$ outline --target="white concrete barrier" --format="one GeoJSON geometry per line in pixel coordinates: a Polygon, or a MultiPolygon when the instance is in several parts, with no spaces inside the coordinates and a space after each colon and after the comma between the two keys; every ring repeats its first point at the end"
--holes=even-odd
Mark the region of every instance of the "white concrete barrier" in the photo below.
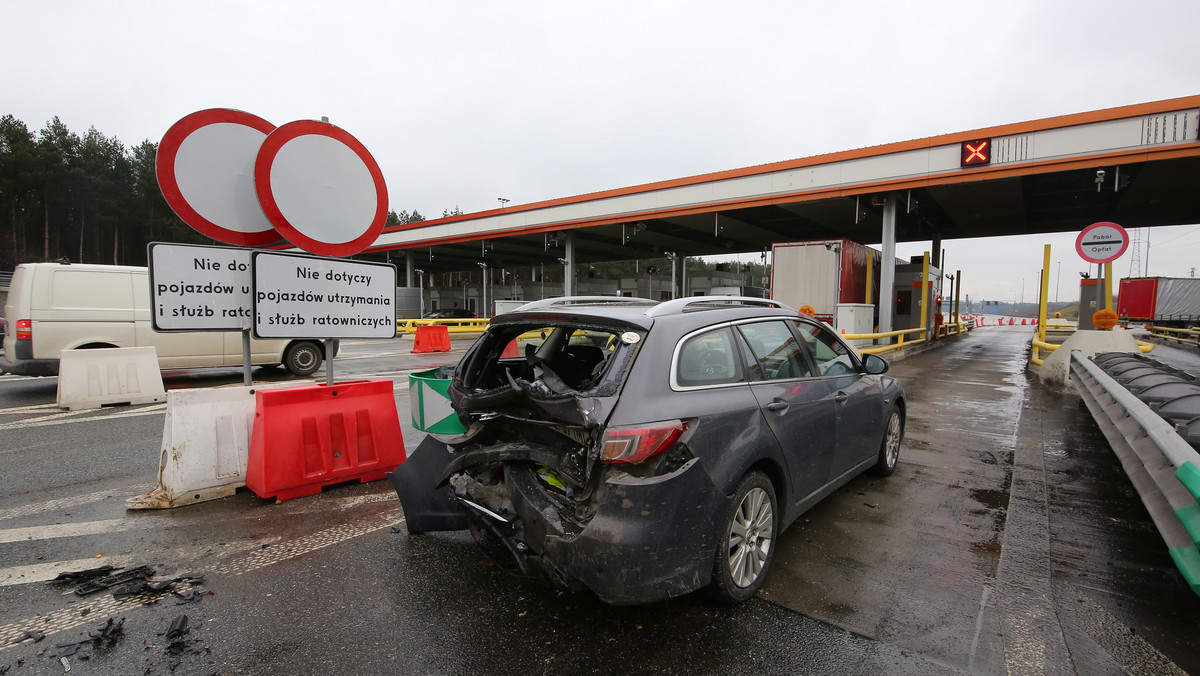
{"type": "Polygon", "coordinates": [[[256,400],[253,387],[174,390],[169,393],[162,440],[158,484],[152,491],[125,500],[128,509],[152,509],[176,507],[230,495],[244,485],[256,400]]]}
{"type": "Polygon", "coordinates": [[[1080,351],[1085,359],[1102,352],[1122,352],[1140,354],[1140,349],[1136,340],[1127,332],[1119,328],[1108,330],[1077,330],[1045,359],[1038,372],[1043,382],[1056,387],[1069,387],[1068,378],[1072,351],[1080,351]]]}
{"type": "Polygon", "coordinates": [[[60,355],[57,397],[57,406],[73,410],[99,407],[109,404],[138,404],[162,402],[166,397],[155,348],[147,347],[63,350],[60,355]]]}
{"type": "Polygon", "coordinates": [[[160,509],[177,507],[233,495],[239,487],[244,486],[256,407],[255,391],[259,389],[294,387],[306,384],[302,382],[263,385],[183,390],[172,390],[168,394],[159,464],[158,484],[152,491],[126,499],[126,509],[160,509]]]}

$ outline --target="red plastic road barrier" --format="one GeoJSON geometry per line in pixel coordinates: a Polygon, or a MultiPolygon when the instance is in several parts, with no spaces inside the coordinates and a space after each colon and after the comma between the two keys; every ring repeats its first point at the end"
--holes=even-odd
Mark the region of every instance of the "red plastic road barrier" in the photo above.
{"type": "Polygon", "coordinates": [[[1013,325],[1014,323],[1014,319],[1012,318],[1010,318],[1008,322],[1008,325],[1013,325]]]}
{"type": "Polygon", "coordinates": [[[501,356],[502,359],[513,358],[517,358],[521,357],[520,349],[517,340],[513,339],[506,346],[501,356]]]}
{"type": "Polygon", "coordinates": [[[439,325],[417,326],[414,341],[414,347],[411,353],[423,353],[447,351],[451,349],[447,327],[439,325]]]}
{"type": "Polygon", "coordinates": [[[356,479],[362,482],[384,479],[385,473],[395,470],[406,458],[391,380],[372,380],[255,391],[256,407],[245,484],[259,497],[275,497],[280,501],[317,493],[325,486],[356,479]]]}

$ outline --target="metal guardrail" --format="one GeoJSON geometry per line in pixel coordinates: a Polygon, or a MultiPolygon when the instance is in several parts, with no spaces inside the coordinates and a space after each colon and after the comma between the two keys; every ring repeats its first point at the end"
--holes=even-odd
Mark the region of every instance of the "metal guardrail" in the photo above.
{"type": "Polygon", "coordinates": [[[415,334],[418,326],[446,326],[448,333],[481,333],[487,328],[490,318],[461,318],[459,319],[397,319],[397,333],[409,335],[415,334]]]}
{"type": "Polygon", "coordinates": [[[1072,351],[1069,377],[1118,457],[1163,538],[1176,565],[1194,593],[1200,595],[1200,507],[1197,502],[1200,491],[1200,454],[1179,435],[1173,426],[1093,361],[1085,358],[1080,351],[1072,351]]]}
{"type": "Polygon", "coordinates": [[[1192,345],[1200,347],[1200,330],[1194,329],[1181,329],[1175,328],[1154,326],[1148,328],[1153,335],[1175,342],[1183,344],[1192,345]]]}
{"type": "MultiPolygon", "coordinates": [[[[1048,343],[1039,339],[1038,334],[1035,334],[1031,341],[1032,348],[1030,361],[1037,366],[1042,366],[1045,360],[1041,358],[1041,351],[1052,352],[1056,351],[1062,344],[1048,343]]],[[[1141,353],[1146,354],[1152,352],[1155,346],[1150,343],[1134,339],[1141,353]]]]}
{"type": "MultiPolygon", "coordinates": [[[[925,343],[925,337],[907,340],[904,338],[909,334],[925,334],[926,328],[918,328],[898,330],[880,333],[850,334],[843,334],[842,337],[847,340],[874,340],[893,337],[897,337],[897,342],[892,344],[874,346],[858,349],[862,354],[878,354],[902,349],[925,343]]],[[[953,323],[945,323],[939,326],[937,334],[939,338],[966,332],[974,327],[974,322],[961,321],[953,323]]]]}

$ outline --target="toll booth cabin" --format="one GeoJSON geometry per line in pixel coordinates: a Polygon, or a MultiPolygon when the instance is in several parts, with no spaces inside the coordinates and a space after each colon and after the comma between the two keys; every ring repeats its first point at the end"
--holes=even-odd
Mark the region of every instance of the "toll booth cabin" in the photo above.
{"type": "MultiPolygon", "coordinates": [[[[894,284],[896,303],[893,318],[893,330],[920,328],[921,324],[922,285],[924,278],[924,257],[913,257],[908,264],[897,265],[894,284]]],[[[942,296],[941,285],[942,275],[940,269],[931,265],[929,269],[929,283],[928,303],[925,309],[925,327],[933,326],[940,313],[936,299],[942,296]]]]}

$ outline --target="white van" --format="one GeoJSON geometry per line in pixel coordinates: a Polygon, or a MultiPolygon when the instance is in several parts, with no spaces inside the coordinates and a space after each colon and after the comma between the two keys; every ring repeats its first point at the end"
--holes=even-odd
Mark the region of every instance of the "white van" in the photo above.
{"type": "MultiPolygon", "coordinates": [[[[148,270],[143,267],[58,263],[19,264],[14,271],[4,311],[4,352],[0,365],[4,372],[25,375],[56,375],[58,370],[60,350],[72,349],[155,346],[160,369],[242,365],[242,340],[240,332],[207,332],[161,333],[152,330],[148,270]]],[[[256,340],[251,340],[251,360],[253,365],[282,365],[295,375],[309,375],[318,369],[325,358],[323,342],[316,340],[256,340]]]]}

